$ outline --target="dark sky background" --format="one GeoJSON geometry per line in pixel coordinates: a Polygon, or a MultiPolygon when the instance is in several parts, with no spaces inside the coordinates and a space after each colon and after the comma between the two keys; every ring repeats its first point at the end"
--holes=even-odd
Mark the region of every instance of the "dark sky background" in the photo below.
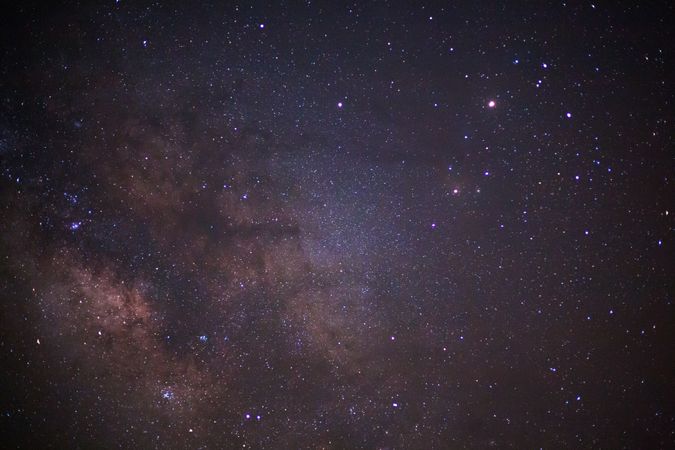
{"type": "Polygon", "coordinates": [[[675,444],[675,339],[673,223],[674,24],[672,2],[360,2],[112,2],[19,2],[3,11],[0,23],[0,444],[4,448],[264,448],[268,449],[623,448],[673,448],[675,444]]]}

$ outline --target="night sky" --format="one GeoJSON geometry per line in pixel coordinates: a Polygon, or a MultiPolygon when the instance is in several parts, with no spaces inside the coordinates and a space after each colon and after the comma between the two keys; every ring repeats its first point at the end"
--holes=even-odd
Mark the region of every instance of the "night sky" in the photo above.
{"type": "Polygon", "coordinates": [[[96,2],[18,2],[2,11],[0,30],[0,448],[125,448],[230,449],[675,448],[675,255],[674,249],[675,23],[672,2],[408,2],[143,2],[109,0],[96,2]]]}

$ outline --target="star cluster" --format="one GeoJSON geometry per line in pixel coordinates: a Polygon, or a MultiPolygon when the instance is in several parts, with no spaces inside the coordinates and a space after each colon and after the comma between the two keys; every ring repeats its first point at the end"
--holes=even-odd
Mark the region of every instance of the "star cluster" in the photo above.
{"type": "Polygon", "coordinates": [[[10,448],[671,448],[675,443],[673,264],[673,34],[673,5],[581,2],[419,4],[415,2],[182,2],[26,2],[9,9],[3,19],[0,73],[0,341],[2,442],[10,448]]]}

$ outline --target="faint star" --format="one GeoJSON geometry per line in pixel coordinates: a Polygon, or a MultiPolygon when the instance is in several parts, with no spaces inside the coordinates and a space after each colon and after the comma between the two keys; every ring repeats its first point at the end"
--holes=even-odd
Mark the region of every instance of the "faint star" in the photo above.
{"type": "Polygon", "coordinates": [[[70,203],[74,205],[78,203],[78,199],[77,195],[73,194],[70,194],[66,192],[64,192],[64,196],[67,200],[70,203]]]}

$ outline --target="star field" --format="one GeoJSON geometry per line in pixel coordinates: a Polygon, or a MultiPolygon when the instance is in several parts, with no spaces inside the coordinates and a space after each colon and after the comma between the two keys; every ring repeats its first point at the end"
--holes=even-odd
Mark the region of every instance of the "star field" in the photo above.
{"type": "Polygon", "coordinates": [[[675,444],[673,256],[673,6],[668,3],[494,2],[144,2],[17,2],[2,15],[0,58],[0,439],[3,448],[247,448],[255,449],[672,448],[675,444]]]}

